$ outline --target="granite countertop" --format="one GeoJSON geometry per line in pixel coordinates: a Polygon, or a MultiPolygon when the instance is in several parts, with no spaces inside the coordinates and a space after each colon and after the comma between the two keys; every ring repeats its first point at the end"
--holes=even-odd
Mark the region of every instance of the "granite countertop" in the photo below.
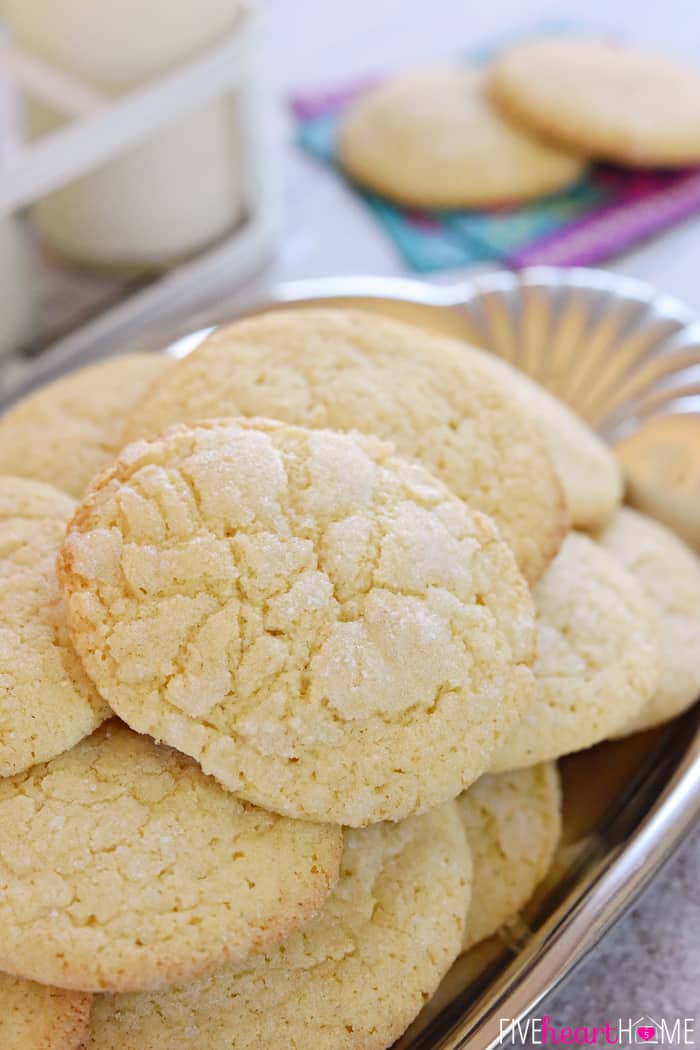
{"type": "MultiPolygon", "coordinates": [[[[673,0],[663,5],[631,0],[562,0],[546,8],[535,0],[493,0],[477,7],[455,0],[356,0],[349,4],[330,4],[322,0],[266,0],[260,11],[260,94],[269,127],[282,155],[276,159],[283,178],[283,223],[277,260],[255,283],[261,291],[279,279],[355,273],[396,274],[405,272],[360,201],[338,179],[295,151],[282,102],[294,90],[332,86],[372,72],[457,54],[480,42],[532,24],[545,16],[560,16],[675,53],[700,66],[700,6],[696,0],[673,0]]],[[[591,1024],[644,1015],[673,1019],[700,1015],[700,827],[696,830],[630,911],[561,988],[550,994],[538,1009],[538,1016],[549,1015],[558,1026],[591,1024]]],[[[611,264],[616,271],[649,280],[700,309],[700,221],[695,220],[611,264]]],[[[694,1041],[700,1046],[700,1016],[695,1023],[694,1041]]],[[[454,280],[454,274],[444,274],[439,280],[454,280]]]]}

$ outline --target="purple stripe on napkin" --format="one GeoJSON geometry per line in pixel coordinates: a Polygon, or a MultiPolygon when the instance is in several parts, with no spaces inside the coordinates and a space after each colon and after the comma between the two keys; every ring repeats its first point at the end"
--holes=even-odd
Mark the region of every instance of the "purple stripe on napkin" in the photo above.
{"type": "Polygon", "coordinates": [[[290,109],[297,118],[302,121],[314,120],[343,110],[351,101],[379,83],[380,77],[368,77],[360,81],[344,87],[318,93],[313,95],[301,94],[292,96],[289,102],[290,109]]]}
{"type": "Polygon", "coordinates": [[[587,265],[609,257],[696,213],[700,208],[700,172],[694,169],[688,172],[665,178],[661,184],[652,189],[653,176],[645,173],[640,180],[642,184],[638,189],[630,184],[623,196],[593,211],[574,222],[509,255],[509,263],[517,268],[537,264],[568,265],[587,265]]]}

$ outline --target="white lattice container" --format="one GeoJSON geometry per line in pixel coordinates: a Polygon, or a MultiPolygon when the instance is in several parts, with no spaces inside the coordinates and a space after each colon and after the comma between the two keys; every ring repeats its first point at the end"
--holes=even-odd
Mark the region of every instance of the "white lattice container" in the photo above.
{"type": "MultiPolygon", "coordinates": [[[[153,79],[125,90],[104,56],[94,55],[96,68],[104,70],[103,83],[96,88],[90,67],[80,69],[90,80],[66,72],[66,62],[48,61],[33,31],[32,8],[47,8],[47,0],[5,0],[4,12],[11,17],[22,46],[4,34],[0,59],[3,71],[26,100],[36,135],[0,152],[0,233],[13,215],[29,207],[41,234],[61,255],[117,271],[120,276],[85,282],[85,294],[98,285],[103,300],[120,301],[77,333],[69,333],[67,339],[127,339],[136,327],[192,308],[212,295],[233,289],[262,263],[272,241],[274,196],[253,106],[250,71],[251,13],[243,4],[236,18],[215,41],[153,79]],[[149,283],[133,282],[133,272],[151,271],[149,283]],[[166,274],[153,280],[155,271],[170,267],[166,274]],[[234,130],[235,150],[225,134],[234,130]],[[112,282],[115,294],[104,293],[112,282]]],[[[65,287],[82,294],[74,275],[65,287]]],[[[93,9],[82,0],[74,0],[72,7],[93,9]]],[[[137,76],[139,55],[132,55],[133,74],[137,76]]],[[[231,0],[210,0],[223,9],[231,0]]],[[[7,267],[2,279],[12,284],[7,267]]]]}

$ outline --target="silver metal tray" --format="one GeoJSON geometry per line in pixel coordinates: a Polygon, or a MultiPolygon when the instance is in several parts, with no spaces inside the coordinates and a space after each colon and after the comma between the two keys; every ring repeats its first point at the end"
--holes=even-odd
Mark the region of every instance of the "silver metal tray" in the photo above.
{"type": "MultiPolygon", "coordinates": [[[[573,405],[606,439],[617,445],[628,476],[628,496],[697,544],[700,540],[700,326],[685,306],[645,285],[601,271],[536,268],[519,273],[496,272],[450,288],[408,280],[376,278],[346,278],[299,282],[282,286],[264,303],[225,303],[190,322],[187,331],[144,332],[137,345],[181,357],[195,347],[213,325],[245,313],[292,305],[341,304],[388,313],[472,341],[508,359],[573,405]]],[[[394,1050],[490,1050],[501,1045],[501,1018],[516,1021],[528,1013],[591,949],[634,900],[700,817],[700,708],[696,708],[666,728],[606,744],[563,760],[564,836],[553,871],[525,913],[490,941],[458,960],[438,992],[394,1050]]],[[[22,383],[8,388],[0,400],[0,410],[33,387],[65,371],[119,350],[116,332],[102,331],[98,342],[82,340],[45,353],[22,383]]]]}

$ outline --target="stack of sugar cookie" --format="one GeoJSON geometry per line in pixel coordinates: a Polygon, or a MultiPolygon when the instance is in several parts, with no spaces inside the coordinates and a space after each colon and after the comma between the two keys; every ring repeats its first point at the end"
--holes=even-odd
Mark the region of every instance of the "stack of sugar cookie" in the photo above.
{"type": "Polygon", "coordinates": [[[406,206],[449,209],[482,208],[530,200],[563,189],[581,177],[590,163],[602,162],[631,167],[673,168],[700,163],[700,74],[663,57],[605,40],[574,35],[529,39],[508,48],[484,66],[453,65],[428,68],[401,74],[365,92],[351,105],[342,123],[338,140],[338,159],[349,176],[365,188],[406,206]]]}
{"type": "Polygon", "coordinates": [[[700,569],[695,555],[662,527],[621,506],[622,482],[614,457],[571,411],[525,377],[483,351],[377,315],[350,310],[310,309],[269,313],[215,332],[179,362],[134,355],[94,366],[37,392],[0,420],[0,969],[1,1050],[340,1050],[386,1050],[410,1024],[458,955],[492,935],[520,912],[549,868],[561,829],[557,757],[671,717],[692,703],[699,689],[700,569]]]}

